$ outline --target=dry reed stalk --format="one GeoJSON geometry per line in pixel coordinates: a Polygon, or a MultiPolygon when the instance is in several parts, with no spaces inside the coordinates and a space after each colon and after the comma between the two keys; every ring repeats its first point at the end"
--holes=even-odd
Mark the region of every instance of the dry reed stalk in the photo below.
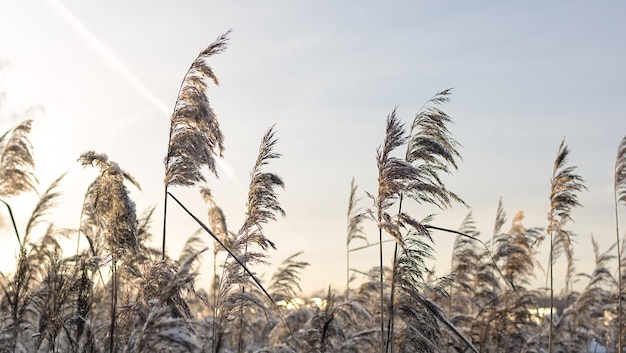
{"type": "Polygon", "coordinates": [[[618,304],[617,308],[618,312],[618,329],[617,333],[618,339],[618,348],[617,352],[622,353],[622,348],[624,339],[622,333],[623,319],[622,298],[624,294],[623,281],[621,267],[622,259],[620,246],[619,215],[618,208],[619,204],[626,204],[626,136],[621,141],[618,147],[615,165],[614,182],[614,201],[615,209],[616,231],[616,241],[618,268],[618,304]]]}
{"type": "Polygon", "coordinates": [[[349,294],[351,278],[350,273],[350,253],[351,251],[350,246],[351,242],[357,239],[361,239],[368,245],[369,245],[363,228],[361,224],[364,218],[357,205],[360,199],[356,195],[358,187],[355,183],[354,177],[351,182],[347,213],[347,221],[346,254],[346,285],[345,300],[349,301],[349,294]]]}
{"type": "Polygon", "coordinates": [[[223,142],[224,137],[221,131],[217,117],[210,104],[206,94],[209,80],[218,85],[219,81],[206,61],[212,56],[223,52],[226,48],[230,31],[220,36],[211,44],[200,53],[187,72],[182,82],[172,115],[167,152],[165,160],[163,237],[162,243],[162,258],[165,258],[166,224],[168,190],[169,186],[191,186],[206,179],[202,172],[202,167],[206,166],[217,178],[216,157],[222,157],[224,149],[223,142]]]}
{"type": "Polygon", "coordinates": [[[393,236],[402,245],[403,240],[399,225],[393,222],[392,218],[388,211],[403,190],[408,180],[414,180],[418,177],[415,168],[410,164],[391,155],[394,150],[406,143],[407,137],[403,125],[397,117],[395,108],[387,117],[385,138],[382,147],[377,148],[376,157],[378,172],[378,193],[376,197],[368,193],[375,206],[375,210],[369,210],[370,215],[377,223],[379,233],[380,303],[380,352],[385,353],[385,330],[383,276],[383,230],[393,236]]]}
{"type": "MultiPolygon", "coordinates": [[[[244,222],[235,239],[235,243],[241,242],[241,249],[244,260],[248,252],[248,247],[254,244],[260,247],[263,251],[267,251],[269,247],[275,249],[275,244],[264,235],[262,229],[263,225],[272,220],[276,220],[278,215],[285,217],[285,213],[278,201],[276,190],[278,188],[284,188],[284,183],[281,177],[274,173],[263,171],[263,167],[268,164],[270,160],[279,158],[281,155],[273,151],[278,140],[275,133],[274,126],[271,126],[264,135],[261,141],[256,161],[252,170],[249,188],[246,214],[244,222]]],[[[241,307],[238,347],[240,353],[242,349],[243,316],[245,307],[241,307]]],[[[242,295],[245,291],[245,283],[240,284],[242,295]]],[[[255,261],[261,261],[262,257],[260,255],[255,261]]]]}
{"type": "MultiPolygon", "coordinates": [[[[573,207],[580,206],[577,193],[586,189],[583,178],[574,173],[576,166],[566,166],[569,150],[563,139],[559,146],[553,169],[551,180],[551,187],[550,200],[551,206],[548,215],[548,226],[547,231],[550,237],[549,269],[550,275],[550,323],[548,343],[548,352],[552,353],[553,335],[554,328],[553,305],[554,299],[553,266],[558,251],[563,251],[566,255],[569,265],[573,260],[572,247],[571,245],[570,232],[563,228],[566,222],[571,219],[571,211],[573,207]]],[[[566,287],[570,284],[566,278],[566,287]]]]}
{"type": "Polygon", "coordinates": [[[128,181],[139,189],[139,185],[132,176],[120,168],[117,163],[110,161],[106,155],[89,151],[80,156],[79,161],[83,166],[94,165],[100,169],[100,173],[89,187],[85,197],[84,212],[103,232],[108,249],[112,257],[111,265],[112,281],[111,322],[109,333],[109,351],[114,352],[116,344],[115,340],[116,332],[115,328],[117,305],[118,287],[117,264],[124,254],[128,252],[137,253],[139,249],[137,238],[137,219],[134,202],[129,198],[129,192],[123,182],[128,181]]]}

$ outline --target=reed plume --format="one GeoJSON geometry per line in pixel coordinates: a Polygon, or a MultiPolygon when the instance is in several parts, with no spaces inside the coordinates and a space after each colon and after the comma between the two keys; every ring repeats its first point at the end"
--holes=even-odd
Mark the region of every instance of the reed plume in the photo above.
{"type": "Polygon", "coordinates": [[[44,217],[48,215],[50,209],[56,206],[59,196],[60,198],[61,193],[58,189],[62,180],[66,174],[64,173],[54,181],[40,197],[27,223],[23,241],[26,243],[33,230],[36,226],[44,221],[44,217]]]}
{"type": "Polygon", "coordinates": [[[167,195],[169,186],[191,186],[206,179],[202,172],[202,167],[206,167],[217,177],[216,157],[222,157],[224,149],[223,142],[224,138],[220,128],[218,119],[210,104],[206,94],[209,80],[217,86],[220,82],[206,61],[212,56],[223,52],[226,48],[230,30],[217,38],[216,41],[200,52],[183,79],[171,118],[168,146],[165,162],[164,215],[162,257],[165,258],[165,250],[167,195]]]}
{"type": "Polygon", "coordinates": [[[33,173],[34,167],[34,157],[33,148],[28,138],[28,136],[31,130],[32,120],[25,120],[10,130],[4,133],[0,138],[0,197],[10,197],[18,195],[25,192],[34,191],[37,183],[37,180],[33,173]]]}
{"type": "Polygon", "coordinates": [[[346,254],[346,291],[345,296],[347,302],[349,299],[349,295],[351,278],[350,273],[350,245],[352,241],[359,239],[364,241],[369,246],[363,227],[361,223],[364,219],[363,215],[357,205],[360,199],[356,195],[358,187],[355,183],[354,177],[351,182],[347,213],[347,221],[346,254]]]}
{"type": "Polygon", "coordinates": [[[300,251],[290,256],[282,262],[282,263],[272,276],[268,289],[272,298],[278,302],[283,301],[287,303],[293,301],[301,290],[300,283],[300,274],[305,268],[309,266],[309,263],[304,261],[298,261],[297,258],[304,252],[300,251]]]}
{"type": "Polygon", "coordinates": [[[465,205],[464,201],[455,193],[447,189],[440,178],[440,173],[449,174],[458,168],[457,161],[462,159],[457,149],[460,145],[451,135],[447,127],[448,124],[452,123],[452,119],[445,112],[433,105],[443,104],[450,100],[451,89],[446,89],[438,93],[426,102],[425,106],[416,114],[410,129],[405,160],[417,168],[419,177],[411,182],[408,188],[410,196],[419,203],[427,203],[435,205],[441,208],[450,208],[453,201],[465,205]]]}
{"type": "MultiPolygon", "coordinates": [[[[228,229],[224,213],[212,196],[210,189],[206,187],[202,187],[200,190],[201,195],[208,205],[208,216],[209,224],[215,235],[227,249],[232,248],[234,236],[228,229]]],[[[220,279],[218,272],[218,254],[226,250],[214,239],[213,260],[213,276],[211,282],[211,298],[210,302],[213,310],[213,318],[217,317],[217,301],[220,279]]]]}
{"type": "Polygon", "coordinates": [[[124,184],[125,180],[140,190],[140,186],[131,175],[119,167],[117,163],[110,161],[106,155],[89,151],[80,156],[79,161],[83,166],[94,165],[100,169],[100,173],[88,188],[85,198],[84,211],[87,216],[95,220],[96,224],[104,230],[104,234],[108,248],[115,260],[128,250],[138,252],[137,231],[137,218],[134,203],[129,196],[129,192],[124,184]]]}
{"type": "Polygon", "coordinates": [[[274,173],[262,171],[263,168],[270,160],[279,158],[281,155],[273,151],[278,140],[275,134],[274,125],[267,130],[262,139],[256,161],[251,174],[251,179],[249,187],[246,216],[238,235],[245,236],[248,242],[257,244],[264,250],[268,250],[268,247],[275,249],[275,244],[262,234],[262,226],[271,220],[275,221],[279,215],[284,217],[285,213],[277,199],[276,188],[284,188],[284,182],[281,177],[274,173]]]}
{"type": "MultiPolygon", "coordinates": [[[[453,324],[466,332],[470,331],[475,310],[479,303],[475,294],[480,287],[478,279],[483,264],[481,254],[475,242],[469,238],[457,235],[453,247],[450,273],[454,280],[450,290],[448,312],[448,316],[453,324]]],[[[466,216],[459,228],[460,232],[478,237],[479,233],[476,228],[475,222],[471,210],[466,216]]]]}
{"type": "MultiPolygon", "coordinates": [[[[583,178],[574,173],[576,166],[567,166],[567,159],[569,155],[569,149],[563,139],[559,146],[555,160],[551,179],[550,208],[548,215],[548,226],[547,231],[550,237],[550,252],[549,259],[550,281],[550,318],[549,341],[548,352],[552,353],[553,334],[554,328],[553,306],[554,296],[553,273],[553,267],[555,260],[557,254],[561,251],[565,252],[569,264],[573,261],[572,246],[570,235],[572,234],[563,228],[566,222],[571,219],[571,211],[573,207],[580,206],[578,199],[578,192],[586,189],[583,178]]],[[[569,280],[566,280],[566,291],[570,284],[569,280]]]]}

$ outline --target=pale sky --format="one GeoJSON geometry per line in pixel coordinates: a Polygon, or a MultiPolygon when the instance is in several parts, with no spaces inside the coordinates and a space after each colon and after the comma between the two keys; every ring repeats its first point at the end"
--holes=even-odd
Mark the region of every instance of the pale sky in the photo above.
{"type": "MultiPolygon", "coordinates": [[[[447,186],[470,204],[484,240],[490,238],[498,200],[502,195],[510,220],[519,209],[526,213],[526,226],[545,227],[553,160],[563,136],[571,149],[570,161],[590,189],[579,197],[584,207],[575,210],[570,228],[577,234],[575,252],[579,272],[592,272],[591,233],[605,251],[615,240],[612,187],[616,148],[626,133],[626,24],[623,20],[626,8],[622,2],[556,1],[501,2],[497,1],[396,2],[244,1],[22,1],[0,0],[0,59],[9,63],[0,72],[0,91],[6,95],[2,108],[1,131],[5,131],[20,120],[11,116],[27,107],[40,106],[43,112],[34,114],[33,139],[41,191],[63,172],[70,171],[63,185],[64,197],[53,219],[59,226],[76,227],[84,190],[96,173],[75,163],[80,153],[90,150],[105,153],[137,178],[144,191],[131,190],[139,211],[158,204],[152,229],[159,245],[162,220],[163,160],[166,150],[170,114],[183,76],[200,51],[226,30],[233,29],[229,49],[209,61],[222,85],[209,88],[208,95],[226,138],[225,162],[232,174],[222,168],[220,180],[210,178],[208,183],[232,230],[239,229],[245,211],[246,189],[260,140],[266,129],[274,123],[280,140],[275,150],[284,156],[266,167],[284,177],[286,187],[279,198],[288,216],[266,227],[266,235],[276,243],[279,250],[270,253],[274,265],[301,249],[310,266],[302,276],[304,293],[345,287],[345,245],[346,211],[350,180],[354,176],[360,188],[361,208],[371,206],[363,191],[376,192],[375,149],[382,143],[386,116],[396,105],[401,119],[408,124],[423,103],[436,92],[454,86],[452,101],[442,107],[454,119],[453,136],[463,145],[458,173],[445,178],[447,186]]],[[[198,227],[172,203],[168,218],[168,252],[176,258],[183,243],[198,227]]],[[[433,234],[438,275],[449,269],[453,236],[433,234]]],[[[434,225],[457,229],[468,210],[458,206],[451,210],[437,211],[434,225]]],[[[172,189],[198,216],[205,217],[206,207],[195,190],[172,189]]],[[[18,248],[13,233],[6,228],[1,235],[4,272],[12,270],[6,261],[18,248]]],[[[379,263],[375,249],[354,255],[353,266],[365,271],[379,263]]],[[[35,199],[13,200],[17,213],[29,215],[35,199]]],[[[365,224],[371,243],[378,239],[374,222],[365,224]]],[[[433,211],[429,208],[415,207],[414,216],[419,219],[433,211]]],[[[541,248],[541,263],[547,263],[548,247],[541,248]]],[[[545,284],[545,276],[537,269],[537,286],[545,284]]],[[[208,274],[213,265],[206,259],[204,265],[208,274]]]]}

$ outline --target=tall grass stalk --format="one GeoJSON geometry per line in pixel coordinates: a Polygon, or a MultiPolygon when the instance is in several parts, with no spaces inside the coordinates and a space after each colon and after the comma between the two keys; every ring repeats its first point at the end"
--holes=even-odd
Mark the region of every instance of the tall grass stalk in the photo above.
{"type": "Polygon", "coordinates": [[[386,133],[383,145],[377,149],[376,157],[378,170],[378,193],[376,197],[370,194],[367,195],[374,201],[376,213],[370,211],[371,216],[376,220],[378,226],[379,244],[380,292],[380,352],[385,353],[385,311],[383,267],[383,230],[393,236],[397,242],[403,243],[401,231],[398,223],[394,221],[388,211],[409,181],[417,179],[417,171],[412,165],[405,161],[392,156],[391,153],[406,142],[407,138],[404,126],[397,117],[395,109],[387,116],[386,133]]]}
{"type": "Polygon", "coordinates": [[[223,142],[223,137],[217,117],[209,103],[206,93],[209,79],[217,86],[219,81],[206,61],[212,56],[223,52],[226,48],[230,31],[220,36],[206,48],[201,51],[187,72],[181,85],[171,118],[167,154],[165,159],[164,206],[162,246],[162,259],[165,259],[168,190],[170,186],[192,186],[206,179],[202,172],[202,167],[206,166],[217,178],[216,157],[222,157],[224,149],[223,142]]]}
{"type": "Polygon", "coordinates": [[[622,261],[620,245],[619,216],[618,207],[620,203],[626,204],[626,137],[624,137],[619,144],[616,158],[614,180],[614,201],[615,211],[616,233],[616,240],[618,271],[618,299],[617,304],[618,326],[617,334],[618,340],[618,348],[617,352],[622,353],[622,349],[624,337],[622,333],[623,321],[622,296],[624,295],[623,281],[621,268],[622,261]]]}
{"type": "Polygon", "coordinates": [[[358,187],[355,183],[354,177],[351,182],[347,213],[347,226],[346,249],[346,284],[345,301],[349,301],[350,283],[351,282],[350,255],[351,250],[350,247],[351,242],[357,239],[365,241],[367,245],[369,245],[365,236],[364,230],[361,224],[363,219],[363,215],[358,208],[358,201],[360,200],[356,195],[358,187]]]}
{"type": "Polygon", "coordinates": [[[553,311],[554,301],[554,284],[553,267],[556,255],[561,251],[565,252],[569,263],[573,261],[571,245],[570,232],[563,228],[566,222],[571,219],[571,211],[573,207],[580,206],[578,199],[578,192],[586,189],[583,178],[574,173],[576,166],[567,166],[567,159],[569,154],[569,150],[563,139],[557,153],[554,163],[553,171],[551,179],[550,210],[548,214],[548,226],[547,231],[550,238],[549,264],[550,282],[550,323],[548,341],[548,352],[552,353],[553,345],[554,321],[553,311]]]}

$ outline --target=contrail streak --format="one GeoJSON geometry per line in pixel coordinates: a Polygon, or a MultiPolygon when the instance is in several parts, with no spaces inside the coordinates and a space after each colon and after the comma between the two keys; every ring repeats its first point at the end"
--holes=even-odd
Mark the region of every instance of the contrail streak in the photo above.
{"type": "Polygon", "coordinates": [[[79,19],[72,14],[63,4],[56,0],[46,0],[49,7],[93,50],[110,66],[110,68],[131,84],[135,88],[149,101],[155,105],[158,109],[168,116],[171,114],[172,109],[161,101],[133,74],[131,70],[122,63],[109,48],[86,28],[79,19]]]}
{"type": "MultiPolygon", "coordinates": [[[[170,107],[153,94],[129,68],[121,62],[107,45],[101,41],[75,16],[58,0],[45,0],[48,5],[80,38],[108,64],[110,68],[128,82],[145,98],[167,116],[169,117],[172,111],[170,107]]],[[[232,180],[237,187],[244,191],[247,190],[236,177],[233,169],[228,163],[221,159],[217,159],[216,161],[221,170],[232,180]]]]}

